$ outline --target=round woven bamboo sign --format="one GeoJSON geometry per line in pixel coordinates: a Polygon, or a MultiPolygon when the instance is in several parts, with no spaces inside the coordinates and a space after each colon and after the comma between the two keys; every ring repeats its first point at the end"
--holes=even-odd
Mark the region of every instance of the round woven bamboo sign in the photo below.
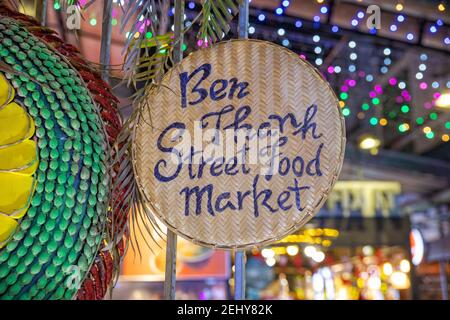
{"type": "Polygon", "coordinates": [[[289,50],[267,42],[248,40],[237,40],[222,43],[191,54],[165,75],[161,85],[156,89],[149,89],[145,111],[140,115],[133,145],[134,165],[138,183],[148,208],[154,212],[167,226],[178,234],[196,243],[219,248],[244,248],[276,241],[300,228],[320,209],[339,174],[343,159],[345,141],[344,124],[336,97],[327,83],[313,67],[289,50]]]}

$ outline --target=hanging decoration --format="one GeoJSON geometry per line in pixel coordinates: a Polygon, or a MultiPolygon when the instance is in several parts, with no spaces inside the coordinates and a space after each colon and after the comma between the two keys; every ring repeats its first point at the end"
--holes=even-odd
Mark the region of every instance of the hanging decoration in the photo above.
{"type": "Polygon", "coordinates": [[[198,244],[220,248],[246,248],[276,241],[300,228],[319,210],[338,177],[343,160],[345,140],[344,125],[336,97],[330,87],[315,69],[291,51],[273,44],[260,41],[239,40],[220,43],[193,53],[165,75],[159,88],[147,88],[146,103],[152,106],[150,110],[139,115],[133,142],[133,158],[136,176],[145,206],[154,213],[174,232],[198,244]]]}
{"type": "Polygon", "coordinates": [[[41,26],[33,19],[0,5],[0,121],[1,125],[0,154],[0,243],[0,299],[102,299],[117,276],[118,265],[124,252],[124,241],[126,237],[127,207],[121,199],[127,191],[125,183],[119,188],[111,188],[111,183],[115,181],[120,168],[111,166],[112,148],[121,129],[121,121],[117,111],[117,99],[112,95],[109,87],[81,56],[77,49],[59,39],[54,31],[41,26]],[[119,204],[111,212],[110,196],[119,204]]]}

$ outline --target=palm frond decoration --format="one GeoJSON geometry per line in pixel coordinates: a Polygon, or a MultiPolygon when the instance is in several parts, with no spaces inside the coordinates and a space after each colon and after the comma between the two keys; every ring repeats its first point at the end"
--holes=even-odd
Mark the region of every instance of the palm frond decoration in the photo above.
{"type": "Polygon", "coordinates": [[[201,10],[202,17],[200,23],[200,29],[197,37],[206,46],[209,44],[219,41],[230,31],[230,23],[239,10],[239,6],[243,0],[202,0],[202,12],[201,10]]]}

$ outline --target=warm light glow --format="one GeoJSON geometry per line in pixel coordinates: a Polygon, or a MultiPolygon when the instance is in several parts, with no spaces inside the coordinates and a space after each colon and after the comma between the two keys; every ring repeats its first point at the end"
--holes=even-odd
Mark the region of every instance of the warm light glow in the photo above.
{"type": "Polygon", "coordinates": [[[393,287],[400,290],[407,289],[410,287],[410,282],[408,277],[405,273],[397,271],[391,275],[390,280],[393,287]]]}
{"type": "Polygon", "coordinates": [[[393,268],[391,264],[387,262],[383,264],[383,272],[385,275],[390,276],[392,274],[393,270],[393,268]]]}
{"type": "Polygon", "coordinates": [[[396,8],[397,11],[399,11],[403,10],[403,4],[399,3],[398,3],[395,8],[396,8]]]}
{"type": "Polygon", "coordinates": [[[276,262],[275,258],[271,257],[273,258],[270,258],[266,259],[266,264],[270,267],[274,266],[276,262]]]}
{"type": "Polygon", "coordinates": [[[404,259],[400,262],[400,270],[405,273],[408,273],[410,270],[410,264],[408,260],[404,259]]]}
{"type": "Polygon", "coordinates": [[[367,283],[368,285],[369,289],[374,290],[379,290],[381,287],[381,282],[380,278],[376,277],[377,276],[373,276],[369,278],[367,283]]]}
{"type": "Polygon", "coordinates": [[[306,246],[304,250],[304,254],[309,257],[312,257],[315,252],[316,254],[316,248],[312,246],[306,246]]]}
{"type": "Polygon", "coordinates": [[[379,122],[381,126],[386,126],[388,122],[387,119],[383,118],[379,120],[379,122]]]}
{"type": "Polygon", "coordinates": [[[442,12],[446,10],[444,9],[446,9],[444,4],[442,3],[438,5],[438,10],[442,12]]]}
{"type": "Polygon", "coordinates": [[[313,253],[312,257],[313,261],[317,262],[318,263],[323,262],[325,258],[325,254],[324,253],[320,251],[315,251],[317,252],[313,253]]]}
{"type": "Polygon", "coordinates": [[[379,147],[380,145],[380,141],[378,138],[371,136],[367,136],[361,140],[359,146],[361,149],[366,150],[367,150],[379,147]]]}
{"type": "Polygon", "coordinates": [[[450,108],[450,93],[444,93],[443,95],[442,93],[436,101],[435,104],[437,107],[444,108],[450,108]]]}
{"type": "Polygon", "coordinates": [[[273,250],[269,249],[264,249],[261,251],[261,255],[265,258],[273,258],[275,256],[275,252],[273,250]]]}
{"type": "Polygon", "coordinates": [[[291,256],[294,256],[298,254],[299,250],[298,246],[294,245],[290,245],[292,246],[288,246],[286,250],[287,254],[291,256]]]}
{"type": "Polygon", "coordinates": [[[424,127],[423,130],[424,133],[428,133],[431,132],[431,128],[427,126],[428,127],[424,127]]]}
{"type": "Polygon", "coordinates": [[[447,134],[443,134],[442,137],[442,141],[447,142],[450,140],[450,136],[447,134]]]}

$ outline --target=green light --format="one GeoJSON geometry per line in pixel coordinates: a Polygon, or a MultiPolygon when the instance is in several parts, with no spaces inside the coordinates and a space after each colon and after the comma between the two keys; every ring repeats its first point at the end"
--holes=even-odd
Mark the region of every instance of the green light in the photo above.
{"type": "Polygon", "coordinates": [[[342,109],[342,113],[345,117],[349,116],[351,112],[349,108],[346,107],[342,109]]]}
{"type": "Polygon", "coordinates": [[[429,139],[433,139],[434,138],[434,134],[431,130],[430,132],[426,133],[426,137],[429,139]]]}
{"type": "Polygon", "coordinates": [[[148,31],[146,34],[146,38],[149,39],[153,37],[153,36],[152,32],[148,31]]]}
{"type": "Polygon", "coordinates": [[[185,44],[183,44],[182,47],[182,51],[185,51],[187,49],[187,45],[185,44]]]}
{"type": "Polygon", "coordinates": [[[343,91],[340,95],[341,100],[346,100],[348,98],[348,94],[344,92],[343,91]]]}
{"type": "Polygon", "coordinates": [[[390,113],[389,111],[389,117],[392,119],[394,119],[397,115],[395,111],[391,111],[390,113]]]}
{"type": "Polygon", "coordinates": [[[437,113],[433,112],[429,114],[429,116],[431,120],[437,120],[438,116],[437,113]]]}
{"type": "Polygon", "coordinates": [[[424,123],[424,119],[422,117],[418,117],[416,120],[416,122],[418,125],[422,125],[424,123]]]}
{"type": "Polygon", "coordinates": [[[445,128],[450,130],[450,122],[446,122],[445,124],[445,128]]]}
{"type": "Polygon", "coordinates": [[[165,49],[164,49],[160,50],[161,55],[162,54],[165,54],[167,50],[165,49]]]}
{"type": "Polygon", "coordinates": [[[361,106],[362,110],[365,110],[366,111],[370,109],[370,105],[366,103],[365,103],[361,106]]]}
{"type": "Polygon", "coordinates": [[[115,26],[116,26],[118,22],[117,19],[113,18],[111,22],[112,25],[115,26]]]}
{"type": "Polygon", "coordinates": [[[373,98],[372,101],[373,104],[376,105],[380,104],[380,102],[379,98],[373,98]]]}
{"type": "Polygon", "coordinates": [[[93,17],[90,21],[91,26],[95,26],[97,24],[97,20],[94,18],[93,17]]]}
{"type": "Polygon", "coordinates": [[[378,119],[375,117],[371,117],[369,121],[372,126],[376,126],[378,123],[378,119]]]}
{"type": "Polygon", "coordinates": [[[59,2],[55,2],[54,4],[54,8],[55,10],[59,10],[61,7],[59,2]]]}
{"type": "Polygon", "coordinates": [[[403,133],[404,131],[405,133],[408,129],[408,126],[404,124],[401,124],[398,126],[398,130],[403,133]]]}
{"type": "Polygon", "coordinates": [[[408,105],[404,105],[401,107],[401,111],[404,113],[408,113],[410,110],[409,106],[408,105]]]}

